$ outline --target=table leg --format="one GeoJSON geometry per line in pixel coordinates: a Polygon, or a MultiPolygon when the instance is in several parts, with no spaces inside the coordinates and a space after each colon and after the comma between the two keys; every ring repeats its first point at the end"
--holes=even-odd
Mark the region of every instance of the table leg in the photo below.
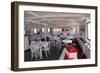
{"type": "Polygon", "coordinates": [[[40,47],[40,59],[42,59],[42,49],[40,47]]]}

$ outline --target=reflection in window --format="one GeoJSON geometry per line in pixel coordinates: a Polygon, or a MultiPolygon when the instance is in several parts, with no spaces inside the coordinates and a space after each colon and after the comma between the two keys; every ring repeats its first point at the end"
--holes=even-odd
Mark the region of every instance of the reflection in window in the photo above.
{"type": "Polygon", "coordinates": [[[53,31],[56,32],[56,28],[54,28],[53,31]]]}
{"type": "Polygon", "coordinates": [[[34,33],[37,33],[37,29],[35,27],[34,29],[34,33]]]}
{"type": "Polygon", "coordinates": [[[50,28],[48,28],[48,32],[50,32],[50,28]]]}
{"type": "Polygon", "coordinates": [[[58,31],[61,31],[61,28],[59,28],[58,31]]]}
{"type": "Polygon", "coordinates": [[[46,29],[42,28],[42,32],[46,31],[44,30],[46,29]]]}
{"type": "Polygon", "coordinates": [[[57,27],[56,31],[58,32],[59,30],[57,27]]]}
{"type": "Polygon", "coordinates": [[[89,22],[88,25],[88,39],[91,39],[91,26],[89,22]]]}

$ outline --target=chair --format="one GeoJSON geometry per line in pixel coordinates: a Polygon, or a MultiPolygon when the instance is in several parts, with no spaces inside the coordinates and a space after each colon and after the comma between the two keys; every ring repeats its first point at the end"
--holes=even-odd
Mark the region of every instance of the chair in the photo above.
{"type": "Polygon", "coordinates": [[[47,43],[42,44],[42,51],[44,51],[47,58],[49,56],[47,55],[51,53],[50,52],[49,42],[45,42],[47,43]]]}
{"type": "Polygon", "coordinates": [[[47,58],[49,53],[50,55],[50,48],[48,47],[46,47],[41,50],[44,51],[46,56],[47,58]]]}
{"type": "Polygon", "coordinates": [[[31,53],[31,59],[32,61],[34,56],[37,61],[37,59],[40,53],[38,44],[34,43],[35,44],[31,43],[30,47],[31,53]]]}

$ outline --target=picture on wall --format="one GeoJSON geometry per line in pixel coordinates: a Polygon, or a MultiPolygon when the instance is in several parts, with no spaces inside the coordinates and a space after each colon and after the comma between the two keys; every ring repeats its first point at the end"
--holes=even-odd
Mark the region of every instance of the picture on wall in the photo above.
{"type": "Polygon", "coordinates": [[[11,48],[12,57],[11,61],[12,70],[16,71],[35,70],[51,69],[64,68],[83,67],[93,66],[97,66],[97,7],[95,6],[87,6],[77,5],[57,4],[41,3],[21,2],[12,2],[11,6],[12,10],[11,16],[12,20],[11,28],[12,40],[12,50],[11,48]]]}

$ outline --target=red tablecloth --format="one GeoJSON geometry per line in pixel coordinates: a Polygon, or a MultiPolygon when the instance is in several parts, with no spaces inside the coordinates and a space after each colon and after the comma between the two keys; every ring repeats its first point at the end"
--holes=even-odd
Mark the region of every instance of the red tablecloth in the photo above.
{"type": "Polygon", "coordinates": [[[72,46],[74,45],[70,44],[68,46],[68,44],[65,46],[69,53],[74,53],[79,51],[74,47],[72,46]]]}

